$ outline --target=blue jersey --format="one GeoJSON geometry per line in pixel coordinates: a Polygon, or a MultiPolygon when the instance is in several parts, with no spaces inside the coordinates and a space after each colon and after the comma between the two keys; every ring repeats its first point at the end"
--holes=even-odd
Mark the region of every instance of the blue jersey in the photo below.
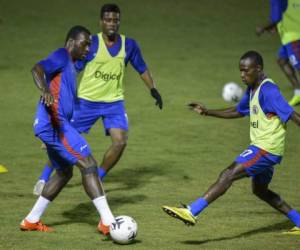
{"type": "MultiPolygon", "coordinates": [[[[127,65],[129,61],[136,71],[140,74],[144,73],[147,69],[147,66],[144,61],[139,47],[136,41],[132,39],[126,37],[125,40],[125,51],[126,55],[125,60],[125,65],[127,65]]],[[[90,50],[87,56],[84,60],[80,60],[76,61],[75,66],[77,71],[82,71],[85,66],[88,62],[92,61],[96,55],[99,47],[99,42],[98,35],[93,35],[90,50]]],[[[107,48],[109,52],[113,57],[118,54],[121,48],[122,41],[121,40],[121,35],[120,37],[119,35],[117,40],[112,46],[107,48]]]]}
{"type": "Polygon", "coordinates": [[[270,14],[270,18],[272,23],[277,23],[281,21],[283,13],[286,11],[288,4],[288,0],[270,0],[270,5],[271,9],[270,14]]]}
{"type": "MultiPolygon", "coordinates": [[[[284,123],[288,121],[291,115],[294,111],[293,109],[287,102],[280,92],[279,87],[271,82],[265,82],[261,87],[259,95],[259,102],[265,115],[274,115],[278,116],[280,120],[284,123]]],[[[251,89],[249,86],[241,100],[236,107],[237,111],[243,115],[248,116],[250,115],[249,110],[249,105],[251,89]]]]}
{"type": "Polygon", "coordinates": [[[45,131],[52,127],[56,129],[62,129],[65,121],[69,122],[71,120],[73,113],[76,96],[76,72],[71,58],[68,52],[65,48],[60,48],[55,51],[49,55],[46,59],[40,61],[38,64],[41,65],[45,73],[47,83],[50,91],[55,100],[54,104],[49,107],[39,102],[37,109],[34,126],[34,130],[36,135],[43,131],[45,131]]]}

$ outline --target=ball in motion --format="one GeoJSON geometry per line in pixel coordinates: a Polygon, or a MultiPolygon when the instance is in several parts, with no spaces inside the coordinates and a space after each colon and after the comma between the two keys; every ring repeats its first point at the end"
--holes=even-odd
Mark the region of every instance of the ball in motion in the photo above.
{"type": "Polygon", "coordinates": [[[243,95],[243,90],[238,84],[233,82],[228,82],[230,83],[226,83],[223,88],[222,95],[223,99],[227,102],[239,102],[243,95]]]}
{"type": "Polygon", "coordinates": [[[110,235],[113,241],[119,244],[129,244],[133,242],[137,235],[137,229],[138,229],[136,221],[132,218],[128,216],[123,215],[115,218],[116,222],[111,224],[110,227],[110,235]]]}

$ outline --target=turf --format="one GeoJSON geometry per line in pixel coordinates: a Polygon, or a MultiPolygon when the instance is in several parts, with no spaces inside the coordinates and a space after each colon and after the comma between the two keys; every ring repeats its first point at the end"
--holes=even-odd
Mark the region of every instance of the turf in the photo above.
{"type": "MultiPolygon", "coordinates": [[[[18,225],[31,208],[36,198],[30,193],[41,171],[46,158],[45,152],[40,149],[40,142],[34,138],[32,131],[33,116],[39,95],[31,79],[30,70],[34,63],[58,47],[63,46],[66,32],[72,25],[81,24],[90,28],[94,34],[98,29],[98,18],[101,1],[60,0],[46,1],[29,0],[25,1],[13,1],[1,0],[0,5],[0,42],[1,46],[0,69],[0,107],[1,111],[0,128],[0,163],[8,168],[9,172],[0,176],[0,249],[181,249],[299,249],[300,238],[280,234],[293,226],[285,217],[251,195],[249,179],[236,182],[226,195],[210,206],[201,216],[196,227],[185,227],[181,222],[173,220],[162,212],[161,205],[177,205],[180,201],[189,202],[201,195],[217,176],[249,143],[249,124],[247,119],[230,121],[200,117],[186,109],[186,103],[192,100],[199,100],[211,107],[225,107],[230,105],[221,100],[221,90],[224,83],[231,81],[239,82],[238,60],[242,53],[251,49],[259,50],[264,56],[266,73],[277,82],[286,98],[291,98],[292,90],[275,62],[277,50],[280,44],[278,37],[267,35],[258,39],[254,34],[255,26],[268,19],[268,1],[212,0],[158,0],[140,1],[136,0],[116,1],[122,9],[121,32],[137,40],[164,99],[163,111],[154,106],[154,101],[134,70],[129,65],[125,81],[127,109],[130,123],[130,136],[126,152],[116,168],[107,177],[104,183],[110,205],[115,215],[125,214],[134,217],[138,221],[139,230],[136,242],[129,246],[118,246],[97,233],[96,228],[99,219],[96,211],[82,189],[79,172],[77,168],[70,183],[45,213],[43,220],[55,228],[56,233],[19,232],[18,225]]],[[[271,188],[278,192],[294,207],[300,209],[299,190],[299,129],[293,124],[289,124],[285,157],[281,165],[277,167],[271,188]]],[[[87,137],[99,162],[111,141],[103,135],[103,128],[98,123],[87,137]]]]}

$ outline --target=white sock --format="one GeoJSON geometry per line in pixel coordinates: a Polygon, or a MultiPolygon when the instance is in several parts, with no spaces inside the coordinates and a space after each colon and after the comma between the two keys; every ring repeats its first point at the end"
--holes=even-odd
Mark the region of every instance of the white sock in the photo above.
{"type": "Polygon", "coordinates": [[[40,196],[33,207],[29,214],[27,215],[26,220],[30,222],[31,223],[35,223],[39,221],[40,219],[40,218],[46,209],[48,205],[50,202],[49,200],[41,196],[40,196]]]}
{"type": "Polygon", "coordinates": [[[99,213],[103,224],[105,225],[109,225],[114,222],[115,222],[115,219],[109,207],[105,196],[101,196],[93,200],[93,202],[99,213]]]}
{"type": "Polygon", "coordinates": [[[294,91],[294,95],[300,95],[300,89],[295,89],[294,91]]]}

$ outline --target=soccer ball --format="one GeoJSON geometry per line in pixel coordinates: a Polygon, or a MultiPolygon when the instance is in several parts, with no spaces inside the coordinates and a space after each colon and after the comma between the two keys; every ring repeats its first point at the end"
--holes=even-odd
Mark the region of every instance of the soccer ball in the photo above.
{"type": "Polygon", "coordinates": [[[111,224],[110,227],[110,235],[113,241],[120,244],[130,244],[136,238],[137,234],[137,229],[138,229],[136,221],[132,218],[128,216],[123,215],[115,218],[116,222],[111,224]]]}
{"type": "Polygon", "coordinates": [[[241,87],[236,83],[232,82],[228,82],[230,83],[226,83],[223,88],[222,95],[223,99],[227,102],[237,102],[241,99],[243,95],[243,91],[241,87]]]}

